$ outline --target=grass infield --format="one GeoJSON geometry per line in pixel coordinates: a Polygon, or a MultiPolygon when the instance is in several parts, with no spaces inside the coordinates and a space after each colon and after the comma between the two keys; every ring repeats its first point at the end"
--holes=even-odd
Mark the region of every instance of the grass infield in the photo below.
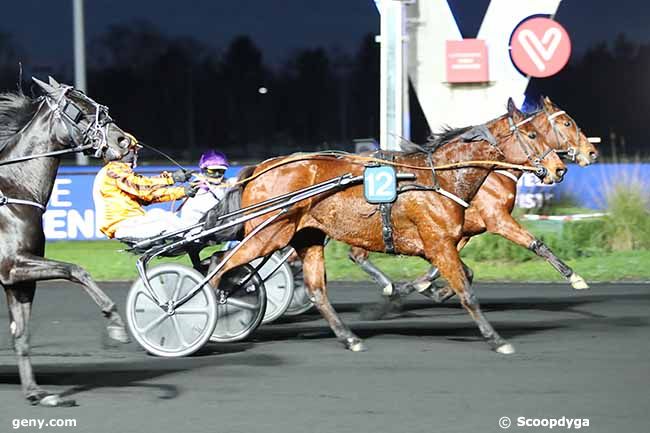
{"type": "MultiPolygon", "coordinates": [[[[119,280],[133,280],[137,275],[135,268],[136,256],[120,250],[124,247],[118,241],[78,241],[74,242],[48,242],[46,249],[46,257],[78,264],[88,270],[95,279],[100,281],[119,280]]],[[[635,280],[650,281],[650,251],[646,250],[613,252],[567,260],[569,265],[589,282],[602,281],[635,280]]],[[[476,281],[563,281],[560,276],[548,263],[530,254],[530,258],[523,261],[480,261],[469,258],[465,261],[474,271],[476,281]]],[[[347,245],[332,241],[326,248],[326,259],[327,275],[329,280],[367,280],[365,273],[347,258],[347,245]]],[[[418,258],[386,255],[372,253],[371,260],[395,280],[406,280],[421,275],[429,265],[423,260],[418,258]]],[[[154,260],[153,265],[167,261],[190,264],[186,257],[169,259],[154,260]]]]}

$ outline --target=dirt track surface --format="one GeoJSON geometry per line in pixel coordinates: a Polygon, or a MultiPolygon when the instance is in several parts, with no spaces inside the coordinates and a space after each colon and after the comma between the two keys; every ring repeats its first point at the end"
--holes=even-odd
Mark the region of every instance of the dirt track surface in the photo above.
{"type": "MultiPolygon", "coordinates": [[[[147,355],[134,343],[119,347],[107,347],[102,337],[103,319],[90,299],[72,284],[52,283],[39,286],[34,312],[33,358],[40,385],[77,399],[79,407],[63,409],[32,408],[23,401],[9,336],[6,307],[0,313],[0,431],[95,432],[212,432],[219,433],[292,432],[309,433],[332,432],[499,432],[498,419],[508,415],[513,423],[508,431],[566,431],[566,427],[517,427],[518,418],[589,418],[588,432],[646,432],[650,410],[650,286],[642,284],[600,284],[585,292],[573,292],[568,286],[544,284],[477,284],[477,293],[489,320],[516,348],[516,355],[504,356],[490,351],[466,313],[454,302],[435,306],[423,298],[412,297],[402,315],[378,322],[359,321],[358,308],[379,298],[376,289],[367,283],[331,283],[331,300],[346,322],[367,341],[368,353],[348,353],[332,336],[323,320],[314,312],[260,328],[251,341],[227,345],[208,345],[198,356],[182,359],[159,359],[147,355]],[[77,427],[12,429],[13,419],[75,418],[77,427]]],[[[123,312],[127,283],[102,284],[123,312]]]]}

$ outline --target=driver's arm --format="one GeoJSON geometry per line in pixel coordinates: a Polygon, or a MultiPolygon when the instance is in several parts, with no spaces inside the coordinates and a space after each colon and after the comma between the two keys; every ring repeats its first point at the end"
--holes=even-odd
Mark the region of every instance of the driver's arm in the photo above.
{"type": "Polygon", "coordinates": [[[174,183],[174,181],[169,173],[165,172],[158,176],[143,176],[135,173],[128,165],[119,163],[113,163],[107,169],[106,174],[115,180],[118,188],[127,193],[137,198],[145,204],[169,201],[179,199],[185,197],[185,192],[183,187],[171,187],[174,183]]]}

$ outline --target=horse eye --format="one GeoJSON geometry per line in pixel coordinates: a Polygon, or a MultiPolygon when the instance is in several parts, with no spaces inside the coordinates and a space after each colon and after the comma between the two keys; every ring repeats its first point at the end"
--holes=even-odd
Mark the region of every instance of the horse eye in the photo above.
{"type": "Polygon", "coordinates": [[[569,121],[565,121],[564,124],[565,127],[569,127],[571,126],[571,122],[569,121]]]}
{"type": "Polygon", "coordinates": [[[528,136],[531,139],[535,139],[537,136],[538,135],[534,132],[530,132],[529,131],[528,136]]]}

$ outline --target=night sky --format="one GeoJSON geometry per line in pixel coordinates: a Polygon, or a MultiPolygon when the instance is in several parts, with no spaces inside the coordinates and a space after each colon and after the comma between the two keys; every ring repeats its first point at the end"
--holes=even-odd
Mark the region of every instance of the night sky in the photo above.
{"type": "MultiPolygon", "coordinates": [[[[378,14],[372,0],[196,0],[185,2],[176,0],[86,0],[86,34],[88,42],[114,24],[130,23],[137,19],[149,20],[164,33],[173,36],[190,36],[205,42],[217,50],[223,49],[235,35],[249,34],[263,51],[265,61],[272,65],[280,65],[295,49],[319,46],[351,52],[357,49],[363,34],[379,32],[378,14]]],[[[37,0],[3,1],[0,30],[11,34],[25,63],[35,66],[50,66],[56,68],[72,61],[72,0],[41,1],[37,0]]],[[[568,29],[574,44],[574,52],[580,53],[598,41],[612,41],[618,33],[625,32],[633,41],[650,42],[650,2],[646,0],[563,0],[556,18],[568,29]]],[[[449,0],[465,37],[474,37],[489,0],[449,0]]],[[[93,52],[87,52],[89,58],[93,52]]]]}

